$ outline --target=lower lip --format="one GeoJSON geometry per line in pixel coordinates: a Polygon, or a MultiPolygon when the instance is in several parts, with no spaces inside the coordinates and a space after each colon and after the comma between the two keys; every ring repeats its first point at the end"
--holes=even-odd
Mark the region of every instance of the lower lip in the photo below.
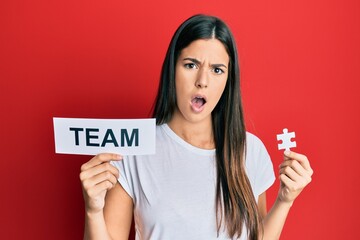
{"type": "Polygon", "coordinates": [[[199,113],[203,111],[205,107],[206,103],[200,107],[194,106],[196,105],[191,104],[191,107],[194,112],[199,113]]]}

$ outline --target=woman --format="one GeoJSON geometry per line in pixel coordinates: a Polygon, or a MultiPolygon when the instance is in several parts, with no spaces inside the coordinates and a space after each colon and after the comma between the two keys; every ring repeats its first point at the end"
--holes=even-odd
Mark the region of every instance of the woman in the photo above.
{"type": "Polygon", "coordinates": [[[133,156],[125,158],[115,154],[99,154],[81,167],[80,178],[83,186],[86,212],[85,239],[128,239],[133,215],[135,219],[136,239],[278,239],[288,212],[297,196],[311,180],[312,170],[306,156],[292,152],[284,152],[284,161],[279,168],[281,185],[278,196],[269,214],[266,209],[266,191],[272,184],[274,180],[273,168],[267,151],[259,139],[245,131],[239,88],[239,73],[237,53],[234,39],[228,27],[218,18],[204,15],[196,15],[185,21],[175,32],[166,55],[162,70],[161,80],[153,114],[157,118],[156,141],[156,154],[147,156],[133,156]]]}

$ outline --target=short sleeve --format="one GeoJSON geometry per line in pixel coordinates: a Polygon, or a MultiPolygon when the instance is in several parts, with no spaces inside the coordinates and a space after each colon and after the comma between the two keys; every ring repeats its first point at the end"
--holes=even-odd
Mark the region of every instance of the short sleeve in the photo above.
{"type": "Polygon", "coordinates": [[[275,180],[275,176],[272,162],[270,157],[264,145],[261,140],[252,134],[248,133],[247,136],[247,143],[246,162],[246,166],[247,172],[252,188],[255,198],[258,199],[258,196],[264,192],[273,184],[275,180]]]}
{"type": "Polygon", "coordinates": [[[131,172],[129,166],[129,161],[128,157],[124,156],[123,160],[119,161],[112,161],[111,164],[119,170],[119,176],[118,181],[126,192],[127,192],[130,197],[134,199],[134,195],[133,186],[131,179],[131,172]]]}

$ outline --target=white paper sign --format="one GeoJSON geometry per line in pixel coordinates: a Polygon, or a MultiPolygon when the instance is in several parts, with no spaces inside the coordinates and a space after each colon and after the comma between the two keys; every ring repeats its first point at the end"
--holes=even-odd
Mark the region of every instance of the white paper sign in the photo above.
{"type": "Polygon", "coordinates": [[[136,155],[155,154],[155,119],[94,119],[72,118],[53,118],[55,141],[55,153],[94,155],[105,152],[112,153],[117,153],[123,155],[136,155]]]}

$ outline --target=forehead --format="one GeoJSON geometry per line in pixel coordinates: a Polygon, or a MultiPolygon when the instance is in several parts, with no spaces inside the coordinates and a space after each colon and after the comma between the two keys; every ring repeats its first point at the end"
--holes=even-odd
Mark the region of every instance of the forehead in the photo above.
{"type": "Polygon", "coordinates": [[[222,63],[227,65],[229,61],[229,57],[225,47],[219,40],[215,39],[200,39],[194,41],[181,51],[180,56],[180,60],[186,57],[190,57],[195,58],[202,62],[204,61],[208,61],[211,63],[222,63]]]}

